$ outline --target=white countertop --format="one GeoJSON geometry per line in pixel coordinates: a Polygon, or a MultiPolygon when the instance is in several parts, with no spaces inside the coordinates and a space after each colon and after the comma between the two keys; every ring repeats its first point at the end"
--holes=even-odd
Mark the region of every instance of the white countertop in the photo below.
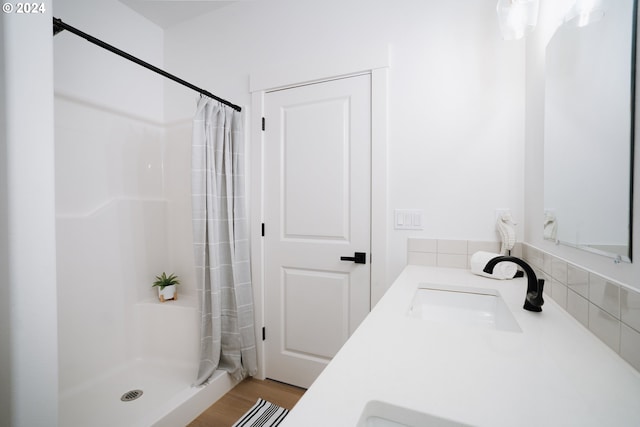
{"type": "Polygon", "coordinates": [[[526,278],[503,281],[474,276],[469,270],[408,266],[286,418],[283,427],[356,426],[367,401],[376,400],[474,426],[640,426],[640,374],[548,297],[540,314],[522,310],[526,289],[526,278]],[[498,290],[520,326],[522,333],[501,331],[412,318],[406,315],[418,285],[423,282],[469,286],[498,290]]]}

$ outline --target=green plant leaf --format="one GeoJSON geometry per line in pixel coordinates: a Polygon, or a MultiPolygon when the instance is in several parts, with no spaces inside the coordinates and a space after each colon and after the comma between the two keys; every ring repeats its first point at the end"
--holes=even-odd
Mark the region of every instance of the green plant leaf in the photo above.
{"type": "Polygon", "coordinates": [[[175,274],[170,274],[168,277],[164,271],[160,276],[156,276],[156,281],[154,281],[152,287],[159,286],[161,290],[168,286],[181,284],[178,278],[175,274]]]}

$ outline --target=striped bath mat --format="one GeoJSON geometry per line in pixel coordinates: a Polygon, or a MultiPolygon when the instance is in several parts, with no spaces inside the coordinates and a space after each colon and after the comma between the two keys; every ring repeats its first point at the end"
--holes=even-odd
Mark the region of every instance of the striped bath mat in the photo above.
{"type": "Polygon", "coordinates": [[[288,413],[288,410],[260,398],[259,398],[256,404],[239,419],[232,427],[274,427],[279,425],[284,419],[288,413]]]}

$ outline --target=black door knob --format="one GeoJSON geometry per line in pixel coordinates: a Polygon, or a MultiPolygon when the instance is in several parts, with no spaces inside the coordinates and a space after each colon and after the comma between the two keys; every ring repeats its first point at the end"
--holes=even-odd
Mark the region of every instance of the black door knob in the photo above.
{"type": "Polygon", "coordinates": [[[366,264],[366,253],[362,252],[355,252],[353,257],[348,257],[344,256],[340,257],[341,262],[342,261],[351,261],[358,264],[366,264]]]}

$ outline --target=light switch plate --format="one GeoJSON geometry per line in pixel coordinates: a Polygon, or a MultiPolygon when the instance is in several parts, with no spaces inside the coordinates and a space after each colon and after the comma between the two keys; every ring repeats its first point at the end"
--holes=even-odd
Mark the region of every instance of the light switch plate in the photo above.
{"type": "Polygon", "coordinates": [[[423,230],[423,211],[415,209],[395,209],[394,212],[394,229],[401,230],[423,230]]]}

